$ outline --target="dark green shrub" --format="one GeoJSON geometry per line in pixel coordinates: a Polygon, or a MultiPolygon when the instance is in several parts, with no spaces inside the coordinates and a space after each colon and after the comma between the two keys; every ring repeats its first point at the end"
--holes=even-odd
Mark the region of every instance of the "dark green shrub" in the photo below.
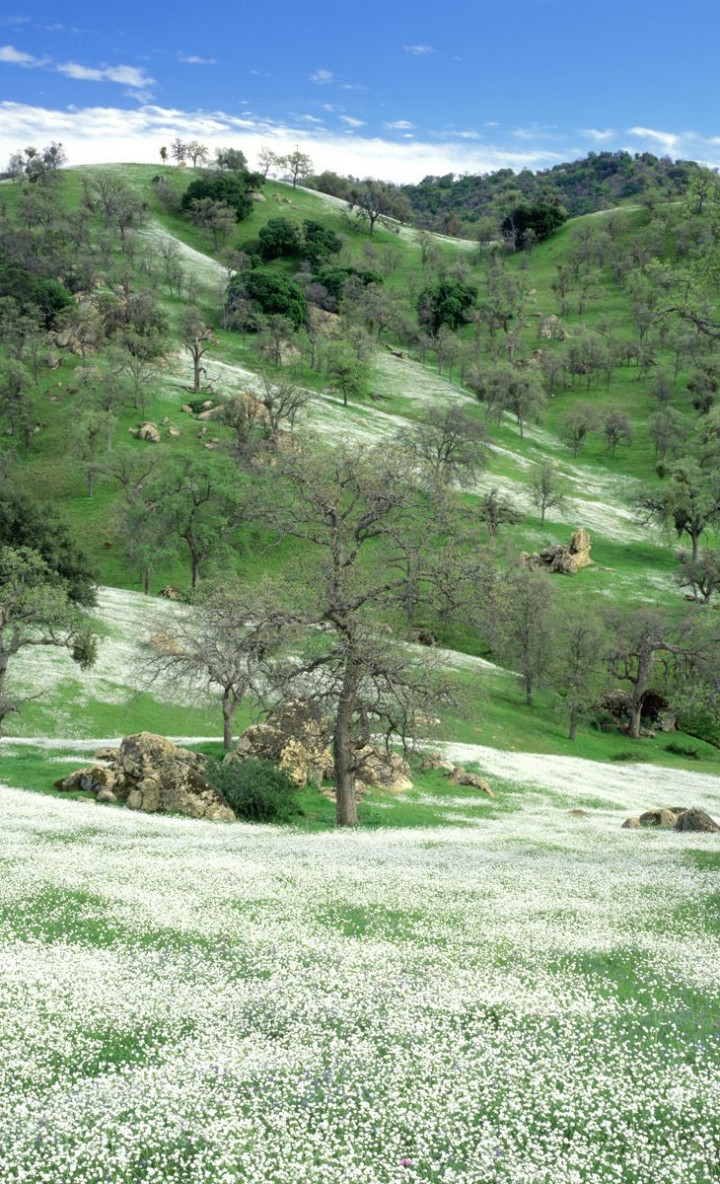
{"type": "Polygon", "coordinates": [[[205,776],[224,796],[238,817],[243,820],[255,822],[287,822],[300,812],[296,797],[299,788],[286,771],[267,760],[251,758],[241,762],[224,764],[208,760],[205,769],[205,776]]]}
{"type": "Polygon", "coordinates": [[[301,252],[302,237],[299,228],[286,218],[279,217],[270,219],[266,225],[259,231],[260,253],[264,261],[268,261],[278,258],[295,256],[301,252]]]}
{"type": "Polygon", "coordinates": [[[228,306],[231,310],[235,299],[239,297],[247,299],[256,310],[265,316],[275,315],[286,316],[297,330],[304,322],[307,314],[307,303],[302,289],[295,281],[285,274],[260,268],[248,272],[244,272],[233,276],[228,289],[228,306]]]}

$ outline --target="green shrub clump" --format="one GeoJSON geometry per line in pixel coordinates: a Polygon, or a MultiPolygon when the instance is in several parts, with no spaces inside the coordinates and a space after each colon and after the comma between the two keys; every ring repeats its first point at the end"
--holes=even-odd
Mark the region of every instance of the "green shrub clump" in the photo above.
{"type": "Polygon", "coordinates": [[[241,762],[220,763],[208,760],[205,771],[206,777],[224,796],[239,819],[255,822],[287,822],[301,812],[297,800],[298,787],[287,772],[274,764],[271,760],[250,758],[241,762]]]}

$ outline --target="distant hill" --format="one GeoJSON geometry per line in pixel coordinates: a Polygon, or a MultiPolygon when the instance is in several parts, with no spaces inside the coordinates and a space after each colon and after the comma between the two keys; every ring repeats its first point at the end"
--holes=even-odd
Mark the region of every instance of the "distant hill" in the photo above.
{"type": "Polygon", "coordinates": [[[633,154],[622,152],[591,153],[579,160],[564,163],[536,172],[526,169],[516,173],[510,168],[480,175],[427,176],[417,185],[407,185],[402,187],[420,226],[452,235],[470,231],[474,233],[482,219],[497,225],[520,203],[532,203],[543,200],[556,201],[574,217],[654,195],[659,201],[682,197],[699,166],[694,162],[658,157],[650,153],[633,154]]]}

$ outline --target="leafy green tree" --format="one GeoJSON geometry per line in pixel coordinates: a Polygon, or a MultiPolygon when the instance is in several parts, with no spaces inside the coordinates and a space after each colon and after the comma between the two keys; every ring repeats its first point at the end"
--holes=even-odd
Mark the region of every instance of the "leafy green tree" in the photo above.
{"type": "Polygon", "coordinates": [[[566,209],[558,203],[550,200],[543,200],[531,205],[523,204],[515,207],[503,221],[501,229],[505,238],[513,238],[515,247],[521,249],[525,246],[528,233],[532,232],[536,241],[540,242],[549,237],[567,221],[569,215],[566,209]]]}
{"type": "Polygon", "coordinates": [[[296,188],[298,181],[302,182],[312,174],[313,168],[311,157],[297,149],[290,153],[276,158],[276,165],[283,169],[287,177],[292,183],[292,189],[296,188]]]}
{"type": "Polygon", "coordinates": [[[6,487],[0,489],[0,547],[29,550],[38,553],[47,569],[54,574],[66,589],[68,598],[79,606],[90,607],[95,603],[95,575],[86,554],[76,543],[68,527],[52,505],[35,500],[27,494],[6,487]]]}
{"type": "Polygon", "coordinates": [[[302,327],[307,315],[307,302],[302,289],[298,283],[283,273],[257,268],[232,277],[228,291],[228,305],[231,310],[236,299],[247,300],[258,314],[286,316],[295,329],[302,327]]]}
{"type": "Polygon", "coordinates": [[[7,358],[0,373],[0,411],[9,425],[8,430],[13,437],[22,443],[27,452],[35,429],[35,404],[31,393],[32,385],[30,374],[22,363],[12,358],[7,358]]]}
{"type": "Polygon", "coordinates": [[[339,253],[342,248],[342,239],[332,230],[313,220],[304,220],[302,226],[302,254],[311,264],[315,269],[332,255],[339,253]]]}
{"type": "Polygon", "coordinates": [[[33,307],[41,310],[48,328],[59,311],[74,305],[72,294],[55,279],[36,274],[16,264],[0,262],[0,297],[12,297],[23,311],[31,315],[33,307]]]}
{"type": "Polygon", "coordinates": [[[170,454],[158,465],[143,492],[142,499],[153,517],[160,534],[185,546],[190,563],[191,589],[196,590],[206,564],[211,557],[218,562],[224,545],[242,520],[245,494],[239,483],[237,469],[228,458],[217,456],[174,455],[170,454]]]}
{"type": "Polygon", "coordinates": [[[426,286],[418,298],[417,305],[420,324],[428,327],[431,332],[436,333],[442,324],[454,330],[467,321],[469,312],[479,294],[477,288],[459,280],[448,277],[443,279],[439,279],[426,286]]]}
{"type": "Polygon", "coordinates": [[[698,559],[699,540],[705,531],[720,522],[720,476],[715,468],[705,472],[694,459],[685,459],[674,462],[660,486],[646,488],[638,497],[637,508],[641,521],[674,527],[678,537],[687,536],[691,543],[691,561],[694,565],[698,559]]]}
{"type": "Polygon", "coordinates": [[[234,210],[238,221],[247,217],[252,207],[252,201],[248,193],[263,181],[257,175],[241,171],[214,171],[203,173],[189,184],[181,199],[181,209],[189,213],[195,200],[210,199],[216,202],[223,202],[234,210]]]}
{"type": "Polygon", "coordinates": [[[391,183],[368,179],[351,188],[348,198],[351,210],[359,220],[367,224],[369,229],[369,234],[373,236],[376,225],[385,223],[389,220],[409,221],[410,211],[407,200],[401,190],[391,183]]]}
{"type": "Polygon", "coordinates": [[[241,150],[233,148],[220,148],[216,150],[215,157],[216,167],[222,171],[235,172],[247,171],[247,160],[244,154],[241,150]]]}
{"type": "Polygon", "coordinates": [[[343,405],[347,408],[349,400],[357,400],[368,394],[368,367],[357,355],[347,341],[334,341],[328,347],[326,358],[326,366],[328,377],[332,383],[340,392],[343,398],[343,405]]]}
{"type": "Polygon", "coordinates": [[[7,716],[20,710],[23,701],[13,694],[9,685],[10,666],[14,658],[25,648],[40,646],[53,646],[67,649],[83,669],[94,662],[96,650],[95,641],[85,618],[70,594],[67,583],[43,559],[39,552],[24,546],[13,547],[0,543],[0,736],[7,716]]]}
{"type": "Polygon", "coordinates": [[[270,218],[265,226],[261,228],[258,234],[260,245],[260,255],[265,262],[278,258],[296,256],[300,254],[302,245],[302,237],[299,227],[284,217],[270,218]]]}

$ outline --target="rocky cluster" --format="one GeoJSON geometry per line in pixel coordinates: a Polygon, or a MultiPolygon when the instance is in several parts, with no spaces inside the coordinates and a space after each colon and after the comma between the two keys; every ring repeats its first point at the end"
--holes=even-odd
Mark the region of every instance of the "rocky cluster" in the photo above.
{"type": "Polygon", "coordinates": [[[581,526],[572,533],[569,545],[559,544],[546,547],[541,552],[529,553],[525,552],[521,553],[521,562],[524,567],[531,569],[544,569],[554,573],[573,575],[579,570],[593,562],[590,557],[591,543],[589,532],[581,526]]]}
{"type": "Polygon", "coordinates": [[[720,833],[720,825],[716,822],[703,810],[697,807],[663,807],[647,811],[640,815],[627,818],[621,826],[626,829],[637,829],[648,827],[673,830],[683,832],[720,833]]]}
{"type": "Polygon", "coordinates": [[[56,782],[55,787],[63,791],[80,790],[93,793],[99,803],[122,802],[130,809],[151,813],[179,813],[193,818],[220,821],[233,821],[235,816],[222,794],[208,782],[203,773],[205,758],[201,755],[179,747],[164,737],[147,732],[124,737],[119,747],[103,747],[94,754],[95,764],[78,769],[56,782]]]}

